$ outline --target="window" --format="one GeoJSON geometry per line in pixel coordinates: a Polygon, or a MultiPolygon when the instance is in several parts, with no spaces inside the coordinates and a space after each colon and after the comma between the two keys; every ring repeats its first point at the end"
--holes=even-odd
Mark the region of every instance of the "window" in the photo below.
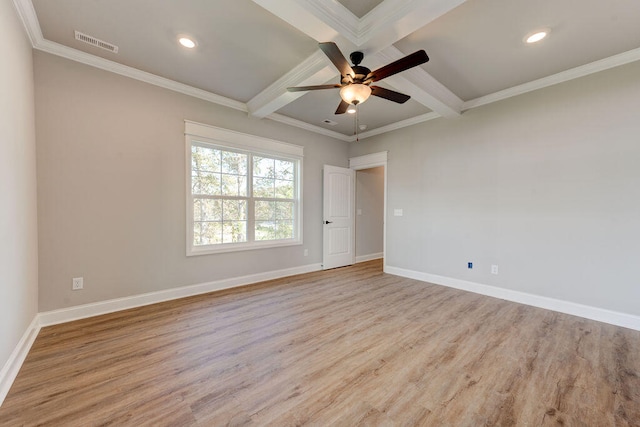
{"type": "Polygon", "coordinates": [[[187,160],[187,255],[193,255],[297,244],[301,244],[301,185],[302,147],[301,147],[186,121],[187,160]]]}

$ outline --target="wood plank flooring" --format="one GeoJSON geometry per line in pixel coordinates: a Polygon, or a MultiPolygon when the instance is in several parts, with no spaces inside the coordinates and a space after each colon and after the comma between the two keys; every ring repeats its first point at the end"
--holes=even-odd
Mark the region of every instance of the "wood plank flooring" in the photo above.
{"type": "Polygon", "coordinates": [[[143,307],[42,329],[0,411],[1,426],[143,426],[301,425],[462,426],[640,426],[640,332],[381,273],[380,260],[349,267],[271,281],[252,286],[143,307]]]}

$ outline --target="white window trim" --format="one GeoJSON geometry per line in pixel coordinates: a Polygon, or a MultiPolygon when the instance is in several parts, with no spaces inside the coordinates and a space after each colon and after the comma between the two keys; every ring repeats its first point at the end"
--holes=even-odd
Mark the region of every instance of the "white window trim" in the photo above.
{"type": "Polygon", "coordinates": [[[185,140],[186,212],[186,256],[192,256],[289,246],[303,245],[303,232],[303,199],[302,195],[303,179],[303,147],[270,139],[185,120],[185,140]],[[191,147],[194,142],[199,142],[233,150],[274,157],[281,157],[285,159],[297,160],[297,167],[298,179],[296,185],[298,203],[296,212],[297,222],[295,230],[296,239],[234,243],[200,246],[193,245],[193,199],[191,191],[191,147]]]}

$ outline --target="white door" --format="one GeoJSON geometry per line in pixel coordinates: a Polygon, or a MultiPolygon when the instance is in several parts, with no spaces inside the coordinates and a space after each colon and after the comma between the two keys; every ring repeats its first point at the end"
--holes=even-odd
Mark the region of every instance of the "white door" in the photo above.
{"type": "Polygon", "coordinates": [[[332,166],[324,165],[323,198],[323,270],[355,264],[355,170],[332,166]]]}

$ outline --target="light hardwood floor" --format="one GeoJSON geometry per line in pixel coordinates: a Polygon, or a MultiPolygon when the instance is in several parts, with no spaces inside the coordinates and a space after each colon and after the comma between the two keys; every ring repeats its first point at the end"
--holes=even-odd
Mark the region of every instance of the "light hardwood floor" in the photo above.
{"type": "Polygon", "coordinates": [[[381,273],[380,260],[345,268],[291,277],[242,288],[148,306],[42,329],[0,411],[0,425],[121,426],[315,425],[538,426],[640,426],[640,332],[381,273]]]}

